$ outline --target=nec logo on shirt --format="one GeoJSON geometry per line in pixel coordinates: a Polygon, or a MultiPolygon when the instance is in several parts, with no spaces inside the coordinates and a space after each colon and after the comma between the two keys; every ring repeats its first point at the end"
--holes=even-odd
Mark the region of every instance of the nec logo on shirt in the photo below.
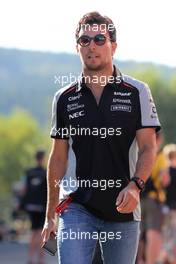
{"type": "Polygon", "coordinates": [[[81,111],[77,112],[76,112],[72,114],[69,114],[69,119],[72,119],[80,117],[85,115],[84,110],[81,111]]]}

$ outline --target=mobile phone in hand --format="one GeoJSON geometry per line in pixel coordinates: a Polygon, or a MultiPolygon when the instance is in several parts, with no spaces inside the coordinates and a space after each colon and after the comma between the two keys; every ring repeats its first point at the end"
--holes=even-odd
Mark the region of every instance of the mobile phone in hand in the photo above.
{"type": "Polygon", "coordinates": [[[56,235],[53,233],[51,233],[49,239],[42,245],[42,249],[44,250],[49,254],[53,256],[55,256],[55,255],[57,251],[57,244],[56,235]]]}

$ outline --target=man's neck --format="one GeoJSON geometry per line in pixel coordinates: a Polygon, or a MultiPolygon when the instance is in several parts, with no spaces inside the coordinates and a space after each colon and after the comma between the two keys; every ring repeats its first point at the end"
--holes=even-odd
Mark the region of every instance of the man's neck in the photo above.
{"type": "Polygon", "coordinates": [[[86,69],[83,70],[83,75],[85,78],[85,82],[88,87],[92,89],[100,89],[104,87],[108,82],[109,78],[113,75],[113,71],[114,71],[113,65],[111,65],[106,68],[102,70],[98,71],[93,71],[86,69]]]}

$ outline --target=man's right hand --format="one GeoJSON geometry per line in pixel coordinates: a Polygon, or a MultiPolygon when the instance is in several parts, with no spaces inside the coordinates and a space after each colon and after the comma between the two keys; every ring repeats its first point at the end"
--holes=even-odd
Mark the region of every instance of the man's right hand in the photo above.
{"type": "Polygon", "coordinates": [[[42,243],[44,244],[49,238],[50,234],[52,233],[56,234],[56,219],[52,218],[54,219],[46,220],[44,225],[43,228],[41,235],[42,239],[42,243]]]}

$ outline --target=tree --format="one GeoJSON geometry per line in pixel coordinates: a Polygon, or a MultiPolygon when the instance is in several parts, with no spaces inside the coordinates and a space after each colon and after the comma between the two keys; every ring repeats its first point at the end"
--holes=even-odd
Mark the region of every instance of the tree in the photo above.
{"type": "Polygon", "coordinates": [[[49,145],[49,140],[46,140],[45,132],[39,128],[36,122],[27,112],[20,110],[15,110],[11,115],[7,116],[0,116],[0,197],[7,197],[10,193],[13,182],[19,179],[23,174],[25,168],[33,164],[33,160],[34,154],[37,148],[43,148],[47,150],[49,145]]]}
{"type": "Polygon", "coordinates": [[[174,74],[171,79],[167,79],[164,75],[163,77],[160,72],[154,67],[146,68],[144,67],[132,73],[132,75],[136,77],[136,78],[145,82],[148,83],[149,86],[152,92],[157,109],[162,128],[164,133],[165,143],[176,142],[176,124],[175,120],[174,115],[176,112],[176,88],[175,90],[176,84],[176,79],[174,74]]]}

